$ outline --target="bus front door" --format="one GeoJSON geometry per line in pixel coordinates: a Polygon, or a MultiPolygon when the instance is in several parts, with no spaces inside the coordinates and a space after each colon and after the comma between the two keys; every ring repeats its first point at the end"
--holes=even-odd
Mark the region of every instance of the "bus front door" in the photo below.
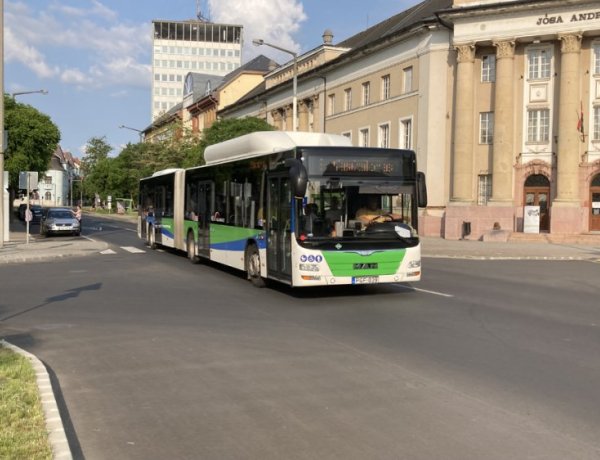
{"type": "Polygon", "coordinates": [[[202,182],[198,184],[198,244],[198,253],[199,255],[208,257],[210,248],[209,231],[212,203],[214,199],[214,188],[212,182],[202,182]]]}
{"type": "Polygon", "coordinates": [[[268,210],[267,214],[268,224],[267,267],[269,277],[282,280],[291,280],[291,227],[290,223],[291,215],[291,197],[290,182],[287,174],[279,176],[272,176],[268,178],[268,210]]]}

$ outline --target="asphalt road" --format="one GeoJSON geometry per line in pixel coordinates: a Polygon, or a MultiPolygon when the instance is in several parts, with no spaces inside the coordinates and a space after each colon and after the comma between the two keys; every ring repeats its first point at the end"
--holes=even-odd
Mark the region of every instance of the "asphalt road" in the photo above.
{"type": "Polygon", "coordinates": [[[54,378],[74,458],[103,459],[505,459],[509,458],[600,459],[600,309],[598,303],[600,264],[581,261],[477,261],[424,259],[424,280],[419,284],[292,291],[280,286],[256,290],[240,273],[211,265],[191,265],[184,256],[165,251],[150,251],[138,240],[130,223],[86,220],[83,234],[111,242],[106,254],[43,263],[1,266],[0,336],[40,357],[54,378]]]}

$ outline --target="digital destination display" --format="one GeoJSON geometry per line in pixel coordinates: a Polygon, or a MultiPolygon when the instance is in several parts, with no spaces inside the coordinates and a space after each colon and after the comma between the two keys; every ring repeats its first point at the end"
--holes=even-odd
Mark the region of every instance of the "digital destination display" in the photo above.
{"type": "Polygon", "coordinates": [[[408,178],[413,175],[411,171],[414,164],[409,157],[399,153],[394,155],[388,154],[384,155],[370,154],[354,155],[338,155],[325,154],[321,155],[317,154],[307,155],[306,160],[309,175],[338,176],[346,176],[350,175],[365,176],[377,176],[400,177],[408,178]]]}

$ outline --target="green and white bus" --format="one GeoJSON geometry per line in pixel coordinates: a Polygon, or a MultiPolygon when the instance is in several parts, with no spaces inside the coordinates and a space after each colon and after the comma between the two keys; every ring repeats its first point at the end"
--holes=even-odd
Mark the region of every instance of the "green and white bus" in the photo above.
{"type": "Polygon", "coordinates": [[[419,281],[421,274],[421,248],[418,233],[418,207],[425,207],[427,199],[424,174],[417,172],[416,153],[408,150],[353,147],[349,139],[343,136],[317,133],[272,131],[253,133],[207,147],[205,154],[206,165],[193,168],[164,170],[140,181],[138,234],[152,249],[159,245],[186,252],[191,261],[210,260],[244,271],[255,285],[263,286],[266,280],[276,280],[295,287],[329,285],[390,283],[419,281]]]}

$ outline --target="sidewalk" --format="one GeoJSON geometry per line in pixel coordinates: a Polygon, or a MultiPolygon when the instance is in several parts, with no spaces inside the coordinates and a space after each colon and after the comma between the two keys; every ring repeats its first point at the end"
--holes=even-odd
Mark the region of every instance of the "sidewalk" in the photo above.
{"type": "MultiPolygon", "coordinates": [[[[10,230],[9,235],[10,239],[0,250],[0,264],[34,262],[50,260],[66,257],[92,255],[104,250],[108,247],[107,243],[92,239],[85,236],[75,237],[68,236],[52,238],[45,238],[39,234],[39,224],[30,225],[29,243],[27,243],[26,224],[11,215],[9,224],[10,230]]],[[[85,235],[85,222],[83,235],[85,235]]]]}
{"type": "Polygon", "coordinates": [[[421,237],[423,258],[448,258],[494,260],[588,260],[600,263],[600,235],[596,238],[587,238],[584,244],[576,240],[576,242],[563,241],[559,243],[549,241],[541,237],[536,240],[522,239],[505,242],[489,242],[465,240],[448,240],[432,237],[421,237]]]}

